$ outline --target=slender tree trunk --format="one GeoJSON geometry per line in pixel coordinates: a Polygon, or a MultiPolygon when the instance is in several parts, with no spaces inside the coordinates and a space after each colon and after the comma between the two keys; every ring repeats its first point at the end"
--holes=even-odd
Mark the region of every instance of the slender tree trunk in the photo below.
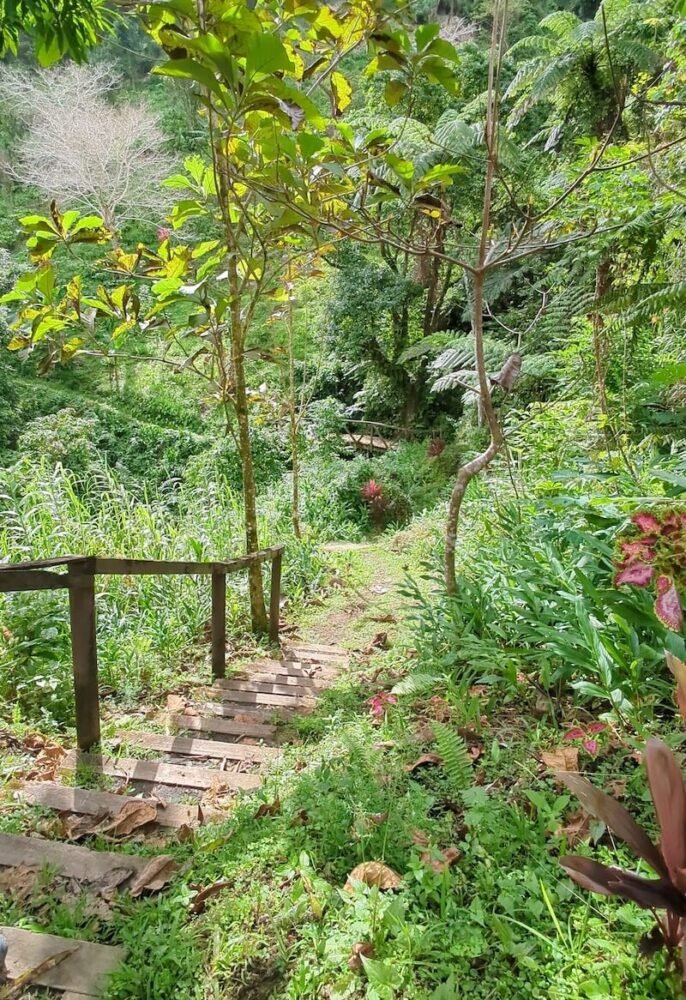
{"type": "Polygon", "coordinates": [[[296,396],[295,364],[293,334],[293,324],[291,291],[289,287],[288,324],[288,352],[289,374],[289,411],[292,478],[292,524],[295,537],[300,540],[302,536],[300,517],[300,473],[299,450],[299,425],[296,396]]]}
{"type": "Polygon", "coordinates": [[[596,389],[601,413],[609,421],[609,411],[606,387],[606,372],[608,344],[603,317],[598,308],[599,304],[611,286],[611,261],[608,257],[604,257],[597,266],[596,275],[594,301],[595,310],[592,317],[593,341],[596,389]]]}
{"type": "Polygon", "coordinates": [[[491,396],[491,387],[486,368],[483,333],[484,287],[488,266],[489,235],[497,155],[498,127],[498,75],[504,49],[507,14],[507,0],[497,3],[494,13],[489,68],[485,138],[487,154],[482,210],[481,231],[477,263],[471,274],[472,292],[472,329],[474,341],[476,368],[479,386],[479,401],[491,438],[487,448],[459,470],[451,495],[446,526],[444,575],[447,593],[454,594],[457,588],[455,548],[461,508],[468,485],[474,477],[487,468],[503,446],[504,438],[491,396]]]}
{"type": "MultiPolygon", "coordinates": [[[[235,256],[231,254],[229,261],[229,285],[231,296],[231,354],[234,379],[234,396],[242,472],[245,526],[246,552],[251,553],[259,550],[256,491],[250,434],[249,417],[244,364],[245,334],[241,317],[241,311],[238,274],[235,256]]],[[[260,565],[254,564],[249,570],[249,589],[253,630],[265,633],[268,629],[261,569],[260,565]]]]}

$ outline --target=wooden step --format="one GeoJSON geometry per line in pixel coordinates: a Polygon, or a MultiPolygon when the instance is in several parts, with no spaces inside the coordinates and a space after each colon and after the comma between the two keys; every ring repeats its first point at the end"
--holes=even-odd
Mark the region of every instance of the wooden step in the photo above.
{"type": "MultiPolygon", "coordinates": [[[[102,814],[117,815],[124,805],[132,801],[151,801],[113,793],[75,788],[48,781],[26,784],[17,793],[20,799],[30,804],[41,806],[59,811],[98,816],[102,814]]],[[[156,823],[163,827],[176,828],[197,824],[199,820],[197,807],[171,803],[161,805],[155,802],[157,809],[156,823]]],[[[205,820],[211,818],[203,809],[205,820]]]]}
{"type": "Polygon", "coordinates": [[[8,944],[7,969],[10,980],[14,980],[38,966],[51,957],[68,950],[77,949],[56,965],[37,977],[36,984],[58,990],[69,991],[72,997],[101,997],[106,987],[108,977],[122,964],[126,953],[124,947],[108,946],[10,927],[2,926],[0,932],[8,944]]]}
{"type": "Polygon", "coordinates": [[[198,706],[199,710],[208,715],[228,719],[233,719],[237,725],[244,725],[254,727],[258,725],[267,725],[274,720],[284,722],[293,715],[295,709],[287,706],[281,707],[256,706],[249,704],[222,700],[221,702],[207,702],[198,706]],[[249,724],[243,720],[250,718],[249,724]]]}
{"type": "Polygon", "coordinates": [[[311,695],[301,697],[297,695],[278,693],[265,693],[258,691],[229,689],[219,688],[218,692],[222,698],[223,702],[228,702],[259,706],[265,706],[279,708],[290,708],[297,709],[303,705],[313,705],[315,698],[311,695]]]}
{"type": "Polygon", "coordinates": [[[161,762],[122,757],[115,758],[84,754],[76,751],[70,751],[61,762],[62,768],[69,771],[84,766],[93,768],[97,773],[124,778],[128,781],[139,781],[190,788],[205,789],[215,788],[252,789],[259,787],[261,780],[260,775],[235,772],[203,767],[183,766],[161,762]]]}
{"type": "Polygon", "coordinates": [[[347,654],[335,653],[326,653],[315,650],[310,650],[300,647],[296,648],[286,648],[283,652],[284,659],[287,661],[294,661],[302,663],[317,663],[329,667],[333,666],[346,667],[349,662],[349,658],[347,654]]]}
{"type": "Polygon", "coordinates": [[[278,671],[271,673],[247,670],[238,672],[231,677],[223,679],[219,679],[214,682],[216,686],[233,686],[235,681],[244,681],[248,683],[274,683],[285,686],[299,688],[305,691],[314,691],[326,689],[339,675],[335,674],[328,678],[317,675],[311,677],[306,671],[294,672],[287,672],[286,667],[282,667],[278,671]]]}
{"type": "Polygon", "coordinates": [[[313,660],[327,663],[331,660],[347,663],[351,656],[348,650],[338,646],[327,646],[314,642],[289,642],[282,645],[282,653],[287,660],[301,660],[308,663],[313,660]]]}
{"type": "MultiPolygon", "coordinates": [[[[220,694],[224,694],[228,697],[229,692],[248,692],[279,695],[312,700],[316,695],[316,689],[303,687],[295,683],[290,685],[271,680],[265,677],[245,680],[231,678],[215,682],[212,689],[220,694]]],[[[292,679],[297,682],[296,678],[292,679]]]]}
{"type": "Polygon", "coordinates": [[[38,838],[4,834],[0,834],[0,866],[11,866],[24,865],[41,869],[48,865],[65,876],[89,882],[98,880],[116,869],[128,869],[133,875],[138,873],[149,864],[150,859],[122,853],[95,851],[83,846],[38,838]]]}
{"type": "Polygon", "coordinates": [[[276,726],[256,723],[250,723],[221,718],[213,715],[209,718],[193,715],[173,714],[168,717],[171,724],[183,730],[202,732],[220,735],[234,736],[240,738],[251,738],[267,740],[274,739],[276,732],[276,726]]]}
{"type": "Polygon", "coordinates": [[[275,748],[235,743],[179,737],[142,732],[120,731],[116,735],[125,745],[140,747],[167,753],[196,757],[255,762],[262,762],[278,756],[279,751],[275,748]]]}

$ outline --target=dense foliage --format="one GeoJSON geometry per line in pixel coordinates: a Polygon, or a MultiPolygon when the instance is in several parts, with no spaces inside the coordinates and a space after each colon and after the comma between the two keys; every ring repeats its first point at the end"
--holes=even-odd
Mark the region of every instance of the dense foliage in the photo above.
{"type": "MultiPolygon", "coordinates": [[[[684,338],[686,206],[686,11],[682,0],[463,0],[195,3],[173,0],[112,17],[102,5],[0,2],[0,561],[75,553],[212,560],[286,541],[283,615],[294,624],[349,585],[352,603],[382,565],[381,605],[352,642],[372,660],[360,687],[344,685],[295,727],[296,744],[263,793],[280,807],[265,818],[244,802],[225,825],[172,848],[188,866],[174,894],[116,911],[113,925],[60,902],[48,921],[55,932],[124,942],[134,956],[107,996],[449,1000],[460,997],[667,998],[677,994],[667,955],[638,963],[631,942],[651,929],[650,915],[575,891],[556,861],[561,853],[579,885],[667,909],[658,937],[673,955],[683,941],[683,858],[668,886],[636,889],[629,853],[609,839],[618,814],[580,780],[565,779],[585,813],[533,757],[571,750],[575,764],[625,799],[652,836],[648,789],[637,759],[646,743],[659,823],[682,803],[679,781],[656,793],[656,735],[678,753],[685,737],[674,707],[674,679],[685,685],[686,361],[684,338]],[[351,868],[378,858],[405,875],[396,895],[361,884],[342,890],[351,868]],[[230,901],[214,900],[208,922],[186,918],[194,887],[219,878],[234,881],[230,901]],[[391,650],[381,654],[377,623],[398,625],[391,650]],[[328,542],[376,544],[357,557],[328,542]],[[66,53],[78,62],[45,69],[66,53]]],[[[198,580],[114,577],[98,593],[98,639],[103,689],[114,717],[206,672],[210,593],[198,580]]],[[[66,603],[59,592],[0,597],[0,714],[13,734],[34,726],[69,739],[74,721],[66,603]]],[[[260,571],[228,592],[228,625],[237,646],[266,623],[260,571]]],[[[3,924],[23,918],[11,898],[0,903],[3,924]]],[[[23,814],[0,821],[7,830],[30,820],[23,814]]],[[[44,899],[30,900],[30,915],[49,911],[44,899]]]]}

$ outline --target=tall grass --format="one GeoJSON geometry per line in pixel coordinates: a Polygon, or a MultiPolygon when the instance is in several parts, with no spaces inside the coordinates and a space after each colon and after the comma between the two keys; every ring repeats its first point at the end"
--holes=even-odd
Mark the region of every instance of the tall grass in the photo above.
{"type": "MultiPolygon", "coordinates": [[[[243,526],[241,498],[221,478],[187,488],[176,482],[157,495],[133,496],[108,468],[97,468],[79,476],[44,462],[23,461],[0,472],[0,558],[6,562],[74,554],[166,559],[228,559],[243,552],[243,526]]],[[[201,656],[210,616],[210,590],[207,578],[114,576],[97,579],[98,644],[101,684],[127,703],[168,686],[182,663],[186,668],[201,656]]],[[[63,592],[4,595],[0,600],[0,696],[19,716],[71,725],[73,716],[67,600],[63,592]]],[[[287,542],[283,590],[293,603],[300,601],[326,582],[327,568],[312,542],[297,543],[291,536],[290,523],[278,488],[264,498],[259,521],[263,545],[287,542]]],[[[248,630],[248,606],[243,573],[227,580],[227,628],[230,635],[239,636],[248,630]]]]}

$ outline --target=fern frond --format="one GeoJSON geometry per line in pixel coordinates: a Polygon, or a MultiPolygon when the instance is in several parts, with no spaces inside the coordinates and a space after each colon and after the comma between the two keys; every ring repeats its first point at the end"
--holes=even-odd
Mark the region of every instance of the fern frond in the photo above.
{"type": "Polygon", "coordinates": [[[438,674],[417,671],[408,675],[396,684],[392,690],[392,694],[397,694],[415,696],[426,693],[430,691],[432,692],[444,682],[444,678],[438,674]]]}
{"type": "Polygon", "coordinates": [[[453,790],[458,796],[473,785],[473,767],[465,740],[451,727],[444,723],[436,721],[431,724],[438,752],[442,759],[443,770],[449,779],[453,790]]]}

